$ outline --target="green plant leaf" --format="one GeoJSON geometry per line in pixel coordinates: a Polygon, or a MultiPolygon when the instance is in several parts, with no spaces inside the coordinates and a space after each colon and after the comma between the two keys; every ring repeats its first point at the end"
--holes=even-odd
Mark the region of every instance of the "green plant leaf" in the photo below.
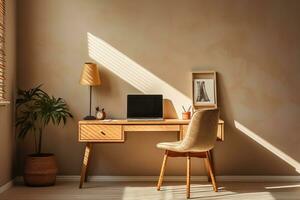
{"type": "Polygon", "coordinates": [[[49,95],[41,89],[42,84],[38,86],[28,90],[24,90],[18,89],[18,97],[16,101],[17,109],[16,126],[18,129],[18,138],[24,138],[28,133],[32,132],[36,135],[37,130],[41,130],[45,127],[50,123],[56,126],[60,125],[63,120],[63,124],[66,124],[68,118],[73,118],[65,101],[61,97],[57,98],[49,95]]]}

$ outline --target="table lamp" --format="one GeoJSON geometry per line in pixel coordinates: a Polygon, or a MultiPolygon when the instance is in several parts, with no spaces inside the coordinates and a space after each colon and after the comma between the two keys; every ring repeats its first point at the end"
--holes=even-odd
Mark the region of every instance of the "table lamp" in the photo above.
{"type": "Polygon", "coordinates": [[[84,120],[95,120],[96,118],[96,117],[91,115],[92,96],[92,86],[96,86],[101,84],[101,82],[97,65],[94,63],[93,63],[88,62],[84,64],[81,76],[80,83],[82,85],[88,85],[90,90],[90,100],[89,115],[85,117],[84,116],[84,120]]]}

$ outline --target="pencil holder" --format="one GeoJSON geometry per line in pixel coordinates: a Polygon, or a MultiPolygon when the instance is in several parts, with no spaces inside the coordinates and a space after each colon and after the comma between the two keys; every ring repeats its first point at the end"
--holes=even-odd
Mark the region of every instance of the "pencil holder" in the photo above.
{"type": "Polygon", "coordinates": [[[191,112],[183,112],[182,115],[182,119],[185,120],[189,120],[191,117],[191,112]]]}

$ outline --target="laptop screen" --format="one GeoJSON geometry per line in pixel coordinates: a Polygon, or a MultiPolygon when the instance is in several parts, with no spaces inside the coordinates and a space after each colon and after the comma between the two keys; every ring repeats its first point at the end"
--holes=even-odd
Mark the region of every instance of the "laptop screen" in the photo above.
{"type": "Polygon", "coordinates": [[[135,119],[144,118],[163,118],[163,96],[161,95],[127,95],[127,118],[137,118],[135,119]]]}

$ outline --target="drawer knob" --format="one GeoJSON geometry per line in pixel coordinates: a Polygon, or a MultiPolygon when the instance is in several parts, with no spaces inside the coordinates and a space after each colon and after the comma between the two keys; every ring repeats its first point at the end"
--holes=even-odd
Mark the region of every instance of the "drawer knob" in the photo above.
{"type": "Polygon", "coordinates": [[[103,135],[107,135],[102,131],[99,132],[103,135]]]}

